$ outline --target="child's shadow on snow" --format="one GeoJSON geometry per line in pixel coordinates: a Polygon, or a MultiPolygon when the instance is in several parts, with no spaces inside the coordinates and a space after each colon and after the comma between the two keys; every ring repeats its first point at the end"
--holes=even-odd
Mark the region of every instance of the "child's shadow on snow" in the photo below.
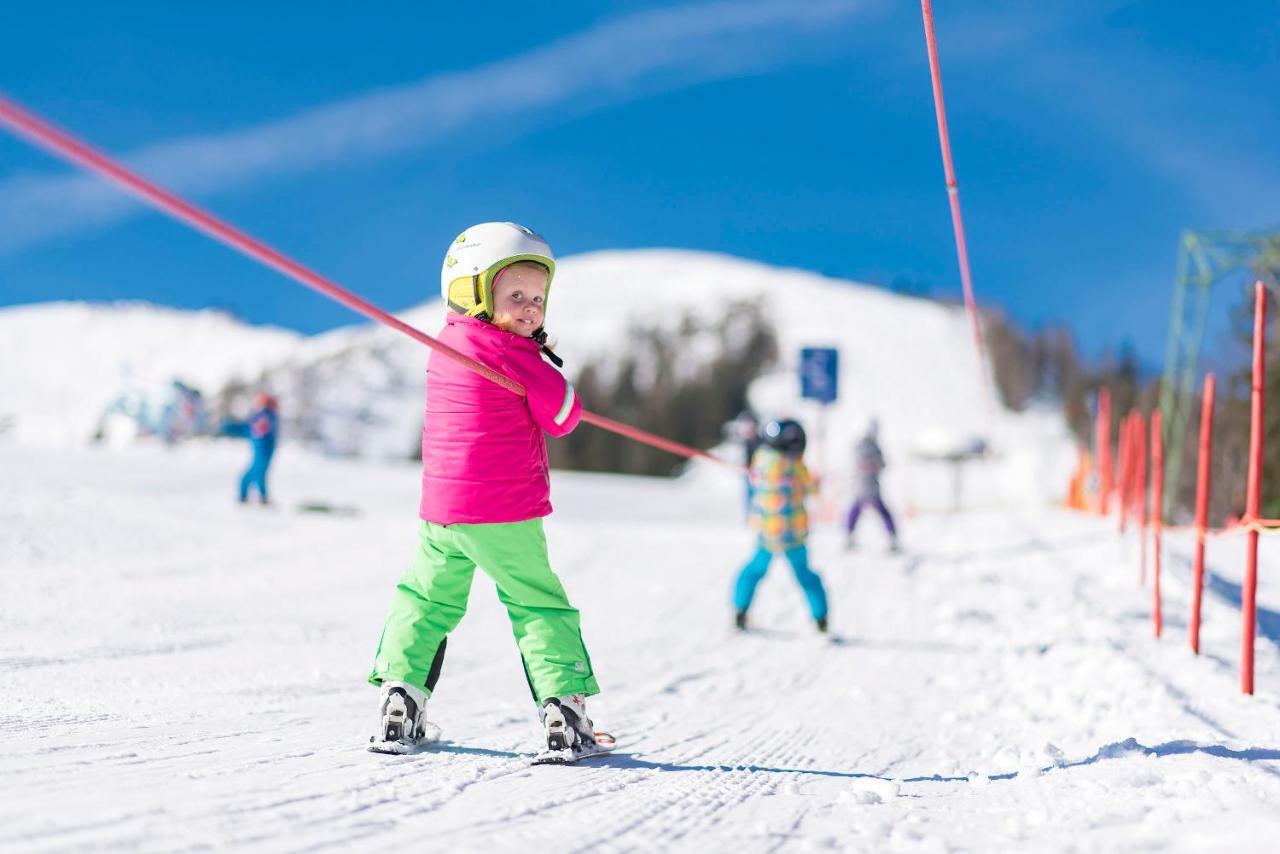
{"type": "Polygon", "coordinates": [[[449,741],[441,741],[431,746],[428,752],[439,753],[450,753],[475,756],[483,756],[499,758],[530,758],[532,754],[486,748],[468,746],[449,741]]]}
{"type": "Polygon", "coordinates": [[[658,762],[641,759],[632,754],[622,753],[610,753],[605,755],[594,757],[579,764],[597,767],[607,767],[619,770],[654,770],[668,772],[693,771],[712,772],[722,772],[743,771],[755,773],[800,774],[845,778],[858,778],[891,779],[869,773],[834,771],[815,769],[769,767],[750,764],[703,764],[689,765],[666,762],[658,762]]]}
{"type": "Polygon", "coordinates": [[[968,653],[978,651],[976,646],[941,641],[898,639],[861,638],[847,635],[831,635],[829,641],[830,645],[841,647],[857,647],[867,649],[881,649],[926,652],[968,653]]]}
{"type": "Polygon", "coordinates": [[[747,629],[735,630],[735,634],[740,634],[750,637],[758,637],[779,640],[789,640],[798,637],[797,632],[750,626],[747,629]]]}
{"type": "MultiPolygon", "coordinates": [[[[973,782],[971,777],[933,774],[904,777],[888,777],[871,773],[802,768],[784,768],[745,764],[683,764],[648,761],[627,753],[610,753],[581,763],[623,770],[653,770],[667,772],[690,771],[717,772],[747,771],[752,773],[799,774],[850,779],[876,779],[902,783],[949,783],[973,782]]],[[[1038,770],[1039,774],[1091,765],[1106,760],[1137,756],[1162,757],[1198,753],[1251,763],[1280,761],[1280,749],[1253,747],[1239,749],[1216,744],[1206,744],[1185,740],[1171,741],[1149,747],[1130,738],[1102,746],[1094,755],[1080,759],[1064,761],[1038,770]]],[[[1020,776],[1018,772],[990,774],[986,779],[990,781],[1008,781],[1020,776]]],[[[1269,765],[1255,765],[1261,771],[1280,777],[1280,771],[1269,765]]]]}

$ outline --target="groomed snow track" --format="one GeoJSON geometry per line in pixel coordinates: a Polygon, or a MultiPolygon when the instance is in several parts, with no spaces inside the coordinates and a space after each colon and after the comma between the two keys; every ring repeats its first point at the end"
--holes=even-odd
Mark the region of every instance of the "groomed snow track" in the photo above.
{"type": "Polygon", "coordinates": [[[1039,508],[908,520],[906,554],[891,557],[870,525],[857,552],[843,553],[834,530],[819,529],[812,551],[831,588],[835,638],[827,642],[810,630],[799,593],[779,563],[762,586],[749,634],[729,631],[728,587],[751,542],[740,526],[735,478],[708,473],[691,483],[556,473],[551,555],[584,618],[584,630],[604,692],[589,705],[596,722],[619,736],[618,752],[572,767],[530,768],[538,728],[509,629],[488,582],[478,575],[470,613],[453,639],[431,713],[446,740],[424,755],[388,758],[363,751],[377,696],[364,680],[389,594],[414,542],[415,467],[340,463],[282,452],[276,509],[238,508],[229,499],[243,447],[208,446],[101,453],[0,448],[0,829],[0,850],[361,850],[416,843],[434,850],[1134,850],[1268,850],[1280,826],[1280,718],[1275,637],[1260,640],[1257,698],[1235,693],[1237,617],[1225,568],[1207,598],[1202,658],[1185,651],[1186,568],[1171,545],[1165,641],[1150,638],[1147,592],[1136,587],[1136,545],[1119,543],[1110,522],[1039,508]],[[297,504],[320,501],[357,510],[357,515],[297,513],[297,504]]]}

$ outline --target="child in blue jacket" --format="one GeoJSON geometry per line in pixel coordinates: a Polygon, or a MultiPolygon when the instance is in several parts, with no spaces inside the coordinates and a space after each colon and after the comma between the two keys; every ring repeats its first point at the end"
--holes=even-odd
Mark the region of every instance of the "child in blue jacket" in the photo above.
{"type": "Polygon", "coordinates": [[[255,397],[252,412],[246,422],[229,422],[224,425],[224,434],[250,439],[252,448],[252,458],[249,466],[242,476],[239,487],[239,501],[246,504],[251,489],[256,489],[260,503],[266,505],[268,501],[267,474],[275,450],[278,428],[278,404],[273,396],[265,392],[260,392],[255,397]]]}

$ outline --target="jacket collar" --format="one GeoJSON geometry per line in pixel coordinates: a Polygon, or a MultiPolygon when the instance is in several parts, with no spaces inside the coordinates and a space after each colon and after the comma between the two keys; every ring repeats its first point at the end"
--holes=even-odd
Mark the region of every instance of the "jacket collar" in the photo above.
{"type": "Polygon", "coordinates": [[[451,311],[446,318],[446,323],[472,327],[484,332],[513,339],[521,345],[531,347],[536,349],[539,345],[531,339],[500,328],[485,320],[451,311]]]}

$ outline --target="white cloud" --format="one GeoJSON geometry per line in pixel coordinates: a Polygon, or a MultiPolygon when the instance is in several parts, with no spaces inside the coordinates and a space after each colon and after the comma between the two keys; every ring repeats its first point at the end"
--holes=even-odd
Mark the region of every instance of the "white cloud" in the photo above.
{"type": "MultiPolygon", "coordinates": [[[[529,52],[472,69],[442,74],[312,108],[271,122],[218,134],[169,140],[124,155],[124,161],[142,174],[179,193],[209,193],[242,187],[269,176],[303,172],[339,162],[373,158],[425,145],[499,116],[613,103],[659,89],[733,76],[806,56],[813,48],[807,39],[880,5],[872,0],[755,0],[751,2],[715,2],[644,12],[613,19],[529,52]]],[[[88,227],[117,221],[138,210],[141,205],[101,179],[83,175],[11,177],[0,182],[0,250],[10,252],[88,227]]]]}

